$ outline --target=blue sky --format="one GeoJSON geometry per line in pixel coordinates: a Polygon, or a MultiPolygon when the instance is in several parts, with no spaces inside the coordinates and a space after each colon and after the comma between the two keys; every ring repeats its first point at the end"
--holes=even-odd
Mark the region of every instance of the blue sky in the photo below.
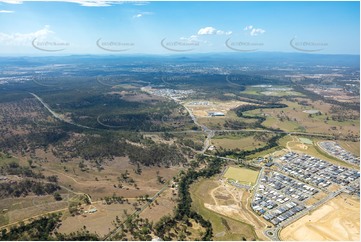
{"type": "Polygon", "coordinates": [[[302,52],[324,54],[360,54],[360,2],[126,2],[99,0],[90,0],[38,1],[0,0],[0,55],[104,54],[133,54],[137,53],[158,54],[253,51],[302,52]]]}

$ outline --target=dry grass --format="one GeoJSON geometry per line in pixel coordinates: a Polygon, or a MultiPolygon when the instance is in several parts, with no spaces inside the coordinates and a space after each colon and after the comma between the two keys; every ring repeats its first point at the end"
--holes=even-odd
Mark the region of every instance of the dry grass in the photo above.
{"type": "Polygon", "coordinates": [[[256,148],[261,147],[265,145],[265,143],[261,141],[255,140],[253,136],[244,137],[218,136],[220,137],[216,137],[212,138],[212,143],[216,148],[233,149],[248,150],[252,150],[256,148]]]}
{"type": "MultiPolygon", "coordinates": [[[[303,106],[293,102],[281,101],[289,106],[285,108],[275,109],[263,109],[263,111],[258,110],[254,110],[246,113],[254,115],[263,115],[264,112],[267,116],[268,115],[266,120],[263,124],[268,127],[277,128],[287,131],[298,131],[314,133],[321,133],[337,135],[340,133],[344,135],[351,133],[360,135],[359,127],[360,125],[360,120],[352,120],[341,122],[329,120],[325,123],[326,117],[326,113],[330,118],[330,110],[332,105],[321,101],[313,102],[311,106],[303,106]],[[323,115],[313,115],[311,117],[306,113],[302,111],[313,109],[320,110],[323,115]],[[283,122],[282,120],[278,117],[283,117],[283,122]]],[[[308,99],[298,98],[300,100],[310,101],[308,99]]],[[[358,112],[352,111],[354,114],[358,115],[358,112]]]]}
{"type": "MultiPolygon", "coordinates": [[[[98,235],[103,236],[110,232],[110,230],[115,228],[112,223],[117,215],[123,221],[126,217],[124,210],[130,215],[134,210],[133,205],[125,204],[118,204],[104,205],[101,203],[91,205],[92,208],[96,208],[97,212],[90,214],[73,216],[69,216],[67,213],[63,218],[62,224],[59,228],[58,231],[62,233],[69,233],[74,232],[81,229],[86,225],[86,229],[93,233],[97,233],[98,235]]],[[[84,206],[85,211],[90,206],[84,206]]]]}
{"type": "Polygon", "coordinates": [[[0,202],[1,203],[0,207],[1,211],[6,208],[8,211],[3,213],[3,218],[0,224],[2,226],[9,224],[14,223],[42,214],[67,208],[68,204],[67,200],[75,195],[68,194],[62,194],[63,200],[61,201],[55,201],[52,195],[44,196],[30,196],[19,198],[14,198],[2,199],[0,202]]]}
{"type": "Polygon", "coordinates": [[[254,185],[257,179],[259,172],[257,171],[252,170],[244,168],[229,167],[226,172],[225,171],[224,177],[235,180],[243,184],[250,184],[254,185]]]}
{"type": "MultiPolygon", "coordinates": [[[[147,194],[152,196],[164,186],[157,181],[157,171],[164,180],[168,180],[179,172],[179,168],[147,167],[142,167],[142,174],[138,175],[134,173],[135,166],[132,165],[127,158],[116,158],[111,161],[106,161],[103,166],[104,170],[98,171],[93,163],[85,162],[89,170],[83,172],[79,167],[79,160],[71,160],[65,163],[60,163],[50,152],[36,151],[37,156],[45,158],[52,162],[37,162],[35,170],[41,170],[45,176],[53,175],[57,175],[59,179],[59,184],[69,189],[71,191],[62,190],[64,200],[56,203],[53,196],[31,197],[1,200],[0,208],[9,210],[0,217],[0,225],[5,225],[9,223],[16,222],[38,215],[62,209],[66,211],[60,231],[68,233],[77,231],[85,225],[90,232],[97,232],[100,236],[108,233],[113,227],[112,222],[117,214],[122,221],[124,215],[123,210],[127,208],[129,215],[134,210],[133,206],[128,204],[120,205],[105,205],[97,202],[106,196],[122,196],[129,199],[131,204],[135,201],[137,196],[142,196],[147,194]],[[93,214],[87,214],[85,218],[81,215],[73,217],[68,214],[67,209],[68,205],[67,198],[76,196],[85,193],[91,196],[93,204],[99,211],[93,214]],[[123,188],[118,187],[119,182],[118,179],[127,169],[131,177],[136,182],[137,188],[133,185],[122,182],[123,188]],[[63,170],[65,165],[68,171],[63,170]]],[[[158,219],[163,215],[172,212],[175,203],[166,197],[161,196],[158,200],[159,205],[153,208],[157,215],[152,217],[154,221],[158,219]]],[[[25,163],[27,158],[22,158],[20,162],[25,163]]]]}
{"type": "Polygon", "coordinates": [[[359,157],[360,155],[360,141],[356,142],[346,141],[337,141],[337,143],[341,145],[344,149],[350,152],[359,157]]]}
{"type": "Polygon", "coordinates": [[[172,215],[174,209],[176,205],[176,200],[178,197],[175,192],[174,195],[171,188],[170,188],[165,191],[157,198],[155,202],[153,202],[151,206],[145,209],[140,215],[142,218],[146,218],[155,223],[159,221],[161,217],[165,216],[166,215],[172,215]]]}
{"type": "MultiPolygon", "coordinates": [[[[254,230],[252,226],[247,223],[243,222],[242,218],[239,216],[221,213],[220,211],[214,211],[208,208],[213,206],[217,206],[218,199],[214,199],[211,194],[211,191],[219,187],[219,183],[213,180],[204,179],[192,185],[190,190],[193,202],[192,207],[195,211],[201,214],[205,219],[209,220],[212,224],[213,232],[214,236],[213,240],[240,240],[245,239],[250,240],[254,240],[258,239],[258,237],[254,230]]],[[[221,206],[228,208],[231,204],[231,200],[229,196],[227,196],[228,206],[221,206]]],[[[221,190],[219,196],[221,196],[222,191],[221,190]]],[[[237,202],[233,202],[234,205],[237,202]]]]}
{"type": "Polygon", "coordinates": [[[128,198],[133,198],[144,195],[153,195],[161,189],[163,185],[157,181],[157,170],[160,176],[167,180],[171,178],[178,173],[179,168],[149,167],[142,167],[142,174],[140,175],[134,173],[135,166],[129,163],[127,158],[121,157],[123,158],[115,158],[114,160],[106,162],[102,171],[98,171],[96,168],[92,168],[92,164],[88,164],[90,170],[86,172],[81,171],[77,161],[70,161],[65,164],[53,163],[44,164],[45,171],[43,173],[46,175],[58,175],[60,184],[70,188],[77,192],[90,194],[94,201],[98,200],[107,196],[111,196],[114,194],[128,198]],[[133,185],[118,181],[118,177],[127,170],[137,185],[138,189],[133,185]],[[120,182],[124,186],[122,188],[117,187],[120,182]],[[68,172],[64,172],[64,166],[67,166],[68,172]]]}

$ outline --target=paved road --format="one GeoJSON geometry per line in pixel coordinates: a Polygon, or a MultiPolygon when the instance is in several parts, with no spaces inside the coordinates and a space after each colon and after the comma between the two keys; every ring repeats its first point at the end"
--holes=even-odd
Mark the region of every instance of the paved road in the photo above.
{"type": "MultiPolygon", "coordinates": [[[[249,129],[227,130],[212,130],[205,126],[199,123],[197,119],[190,110],[186,106],[182,105],[188,112],[191,118],[195,124],[201,128],[201,131],[190,130],[180,131],[171,131],[167,133],[183,133],[187,132],[191,133],[202,132],[207,134],[207,138],[205,142],[205,146],[210,144],[210,139],[218,132],[251,132],[272,133],[278,133],[298,135],[304,135],[318,137],[326,137],[334,139],[338,139],[342,140],[341,138],[331,135],[324,134],[318,133],[296,132],[290,132],[279,130],[269,130],[249,129]]],[[[69,124],[88,129],[95,129],[90,127],[75,123],[67,120],[62,117],[57,113],[50,108],[48,104],[43,101],[40,97],[33,93],[29,93],[41,102],[46,109],[57,119],[69,124]]],[[[155,131],[157,132],[140,132],[143,133],[165,133],[161,132],[155,131]]],[[[207,148],[204,147],[203,154],[207,148]]],[[[175,101],[179,103],[176,99],[175,101]]]]}
{"type": "MultiPolygon", "coordinates": [[[[202,151],[199,153],[203,154],[207,150],[210,143],[211,138],[214,136],[215,132],[211,130],[207,127],[204,125],[199,124],[197,119],[189,109],[183,105],[182,105],[187,111],[189,114],[194,123],[202,129],[202,131],[197,131],[202,132],[207,134],[207,137],[205,141],[204,140],[204,145],[202,151]]],[[[170,180],[165,183],[165,184],[160,191],[159,191],[151,198],[149,202],[146,203],[141,209],[134,212],[131,216],[139,215],[142,212],[165,191],[168,187],[170,180]]],[[[121,228],[122,227],[118,227],[110,233],[103,239],[105,240],[110,240],[121,228]]],[[[197,132],[192,130],[190,131],[174,131],[178,133],[191,132],[197,132]]],[[[165,133],[163,132],[141,132],[144,133],[165,133]]],[[[179,101],[173,98],[172,98],[175,102],[180,103],[179,101]]],[[[175,133],[173,132],[168,132],[171,133],[175,133]]]]}
{"type": "Polygon", "coordinates": [[[210,145],[211,143],[211,139],[214,137],[215,133],[215,132],[211,130],[207,130],[209,131],[206,131],[207,135],[207,137],[205,141],[204,142],[203,148],[201,152],[200,153],[204,154],[210,145]]]}
{"type": "MultiPolygon", "coordinates": [[[[200,153],[206,156],[211,156],[216,157],[222,159],[233,161],[239,161],[235,159],[217,156],[204,154],[208,148],[210,144],[212,138],[216,133],[229,132],[250,132],[273,133],[278,133],[298,135],[304,135],[318,137],[322,137],[337,138],[332,135],[321,134],[317,133],[295,132],[291,132],[272,130],[260,130],[256,129],[250,130],[251,129],[231,130],[212,130],[205,126],[199,123],[197,119],[189,109],[183,105],[182,105],[188,112],[191,118],[195,124],[201,128],[201,131],[188,130],[184,131],[174,131],[168,133],[178,133],[191,132],[189,133],[201,132],[207,134],[207,137],[204,143],[203,149],[200,153]]],[[[292,223],[308,213],[310,211],[318,207],[340,194],[345,188],[343,188],[335,192],[331,193],[326,197],[315,203],[315,204],[299,213],[290,219],[282,223],[276,227],[265,231],[265,235],[272,240],[279,240],[279,233],[281,229],[291,223],[292,223]]],[[[74,125],[83,128],[89,129],[93,129],[93,128],[74,123],[63,118],[58,114],[51,109],[43,100],[34,93],[29,93],[41,102],[46,109],[56,118],[66,123],[74,125]]],[[[143,211],[162,193],[167,189],[169,180],[165,186],[152,197],[141,209],[134,212],[131,216],[138,215],[143,211]]],[[[113,231],[103,240],[108,240],[114,236],[120,229],[119,227],[113,231]]],[[[258,187],[261,176],[263,172],[263,167],[256,183],[258,187]]],[[[144,133],[165,133],[163,132],[141,132],[144,133]]],[[[176,99],[175,101],[179,103],[176,99]]]]}
{"type": "Polygon", "coordinates": [[[75,123],[67,120],[62,117],[57,113],[50,108],[48,104],[43,101],[40,97],[33,93],[29,93],[42,103],[43,106],[57,119],[66,123],[77,126],[78,127],[88,129],[93,129],[93,128],[86,126],[78,124],[75,123]]]}
{"type": "Polygon", "coordinates": [[[182,104],[181,104],[187,111],[189,114],[191,118],[196,125],[200,127],[203,133],[207,134],[207,137],[205,141],[204,142],[203,148],[201,152],[199,153],[204,154],[205,152],[208,148],[211,142],[212,137],[216,134],[215,133],[214,130],[209,129],[208,127],[199,123],[196,117],[189,108],[182,104]]]}
{"type": "Polygon", "coordinates": [[[282,229],[287,226],[304,216],[308,214],[310,212],[316,209],[322,205],[326,203],[340,194],[345,190],[346,190],[346,186],[336,191],[329,193],[327,196],[315,203],[311,206],[298,213],[294,216],[287,220],[281,223],[275,227],[267,230],[264,233],[267,237],[274,241],[280,241],[279,234],[282,229]]]}
{"type": "MultiPolygon", "coordinates": [[[[247,129],[227,130],[211,130],[204,126],[205,125],[201,125],[199,126],[203,129],[201,131],[197,130],[193,130],[175,131],[170,131],[166,133],[199,133],[207,131],[212,131],[216,134],[217,133],[238,132],[249,132],[270,133],[276,133],[294,135],[300,135],[316,137],[323,137],[338,140],[347,140],[346,138],[338,137],[331,135],[319,133],[296,132],[279,131],[275,130],[267,130],[251,129],[247,129]]],[[[150,134],[154,134],[158,133],[160,134],[165,132],[153,131],[155,132],[142,132],[140,133],[150,134]]]]}
{"type": "Polygon", "coordinates": [[[332,135],[324,134],[320,133],[316,133],[298,132],[291,132],[280,130],[268,130],[250,129],[242,129],[238,130],[213,130],[216,132],[252,132],[271,133],[278,133],[283,134],[300,135],[313,136],[318,137],[322,137],[337,138],[336,136],[332,135]]]}

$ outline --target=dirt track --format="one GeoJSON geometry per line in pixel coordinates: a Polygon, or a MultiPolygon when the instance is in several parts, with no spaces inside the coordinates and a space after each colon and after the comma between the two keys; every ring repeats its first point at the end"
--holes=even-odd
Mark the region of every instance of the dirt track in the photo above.
{"type": "Polygon", "coordinates": [[[266,228],[267,224],[266,222],[256,216],[250,209],[249,204],[250,200],[249,199],[250,195],[249,192],[242,189],[238,189],[231,186],[223,184],[215,188],[210,191],[210,195],[214,201],[215,205],[212,205],[208,203],[203,204],[205,207],[217,213],[222,214],[228,217],[237,219],[254,226],[255,232],[260,239],[268,240],[263,234],[263,230],[266,228]]]}

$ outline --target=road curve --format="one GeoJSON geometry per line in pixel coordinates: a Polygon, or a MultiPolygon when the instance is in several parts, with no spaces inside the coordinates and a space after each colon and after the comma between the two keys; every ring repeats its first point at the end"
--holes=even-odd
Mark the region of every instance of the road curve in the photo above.
{"type": "Polygon", "coordinates": [[[75,123],[67,120],[63,118],[57,113],[50,108],[48,104],[43,101],[40,97],[33,93],[28,92],[33,96],[34,96],[37,100],[41,102],[44,107],[57,119],[61,121],[78,127],[88,129],[93,129],[93,128],[86,126],[75,123]]]}

